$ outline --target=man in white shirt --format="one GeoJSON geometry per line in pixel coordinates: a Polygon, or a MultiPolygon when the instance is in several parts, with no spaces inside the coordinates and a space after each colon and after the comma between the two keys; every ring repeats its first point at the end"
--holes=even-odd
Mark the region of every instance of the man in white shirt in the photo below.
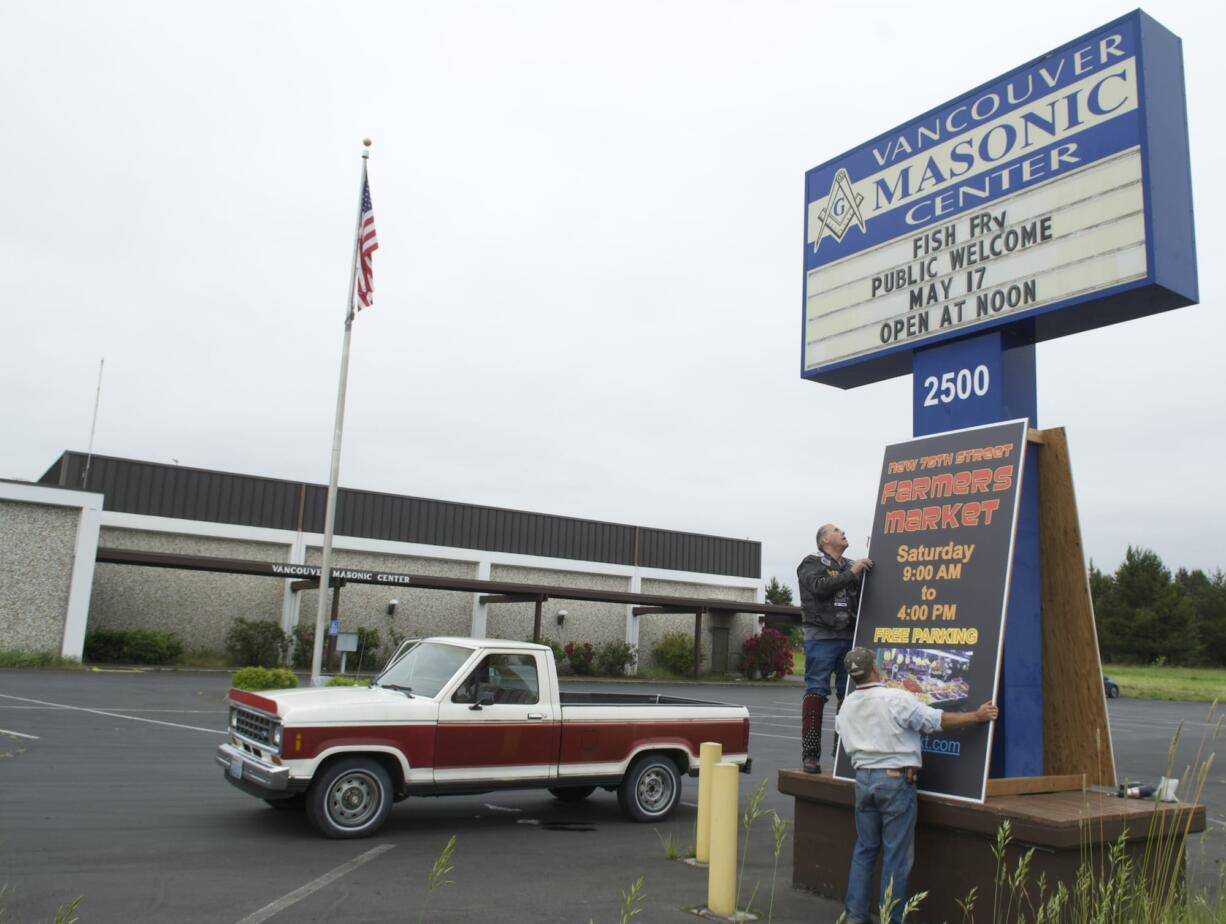
{"type": "Polygon", "coordinates": [[[845,657],[846,672],[856,683],[856,690],[848,695],[836,719],[836,730],[856,772],[855,816],[857,832],[845,905],[847,924],[867,924],[870,920],[869,901],[873,871],[879,852],[883,854],[879,907],[886,905],[886,892],[890,892],[889,924],[900,924],[907,897],[907,883],[913,860],[913,844],[917,805],[916,781],[921,763],[921,735],[989,722],[998,716],[997,706],[988,701],[972,713],[943,712],[925,705],[908,691],[882,686],[873,651],[859,646],[850,650],[845,657]]]}

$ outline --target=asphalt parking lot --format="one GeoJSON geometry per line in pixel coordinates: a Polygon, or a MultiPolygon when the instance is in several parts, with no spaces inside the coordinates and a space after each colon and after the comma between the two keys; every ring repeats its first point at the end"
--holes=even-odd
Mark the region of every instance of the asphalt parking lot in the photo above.
{"type": "MultiPolygon", "coordinates": [[[[482,796],[408,800],[395,808],[386,827],[370,840],[332,841],[316,836],[300,813],[275,810],[227,785],[212,756],[223,735],[228,674],[0,671],[0,886],[0,921],[51,921],[58,907],[80,896],[81,923],[149,921],[257,923],[261,921],[331,922],[341,917],[371,921],[617,922],[624,892],[641,876],[644,896],[636,923],[699,920],[685,910],[706,904],[706,872],[666,858],[666,844],[684,851],[692,843],[697,783],[686,780],[682,807],[668,823],[653,827],[624,821],[612,793],[599,792],[583,805],[565,806],[542,792],[493,793],[482,796]],[[437,857],[453,834],[456,838],[452,883],[429,894],[426,881],[437,857]]],[[[792,804],[774,786],[778,769],[797,766],[801,691],[795,686],[693,686],[680,695],[745,703],[751,710],[753,773],[741,779],[742,806],[758,783],[767,780],[765,807],[791,818],[792,804]]],[[[1207,724],[1207,705],[1117,699],[1109,705],[1119,772],[1125,778],[1155,782],[1168,765],[1168,745],[1181,721],[1183,729],[1173,763],[1177,771],[1193,761],[1207,724]]],[[[790,887],[790,842],[784,845],[776,877],[769,816],[754,825],[742,881],[745,894],[757,889],[754,907],[765,915],[774,881],[774,921],[835,921],[839,904],[790,887]]],[[[1226,852],[1226,769],[1219,764],[1201,796],[1210,818],[1208,834],[1193,839],[1189,852],[1194,882],[1213,882],[1226,852]]]]}

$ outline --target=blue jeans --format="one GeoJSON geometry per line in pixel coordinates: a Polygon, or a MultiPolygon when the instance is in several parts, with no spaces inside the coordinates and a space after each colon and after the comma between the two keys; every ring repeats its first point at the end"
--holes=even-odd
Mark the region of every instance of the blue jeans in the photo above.
{"type": "Polygon", "coordinates": [[[843,659],[852,646],[851,639],[818,639],[804,641],[803,646],[805,658],[805,685],[807,693],[816,693],[829,700],[831,693],[830,676],[833,671],[836,675],[836,688],[840,701],[846,691],[847,675],[843,659]]]}
{"type": "Polygon", "coordinates": [[[853,854],[845,905],[848,922],[867,922],[871,919],[869,903],[874,868],[878,854],[883,850],[880,897],[878,907],[884,904],[886,891],[892,880],[890,924],[900,924],[904,905],[908,897],[907,885],[914,854],[914,831],[917,808],[916,786],[901,776],[891,776],[884,770],[856,770],[855,793],[856,797],[855,816],[857,839],[853,854]]]}

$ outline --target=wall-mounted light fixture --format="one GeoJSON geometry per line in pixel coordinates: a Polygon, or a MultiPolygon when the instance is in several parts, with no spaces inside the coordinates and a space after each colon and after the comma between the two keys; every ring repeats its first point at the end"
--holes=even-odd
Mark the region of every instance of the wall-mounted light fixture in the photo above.
{"type": "Polygon", "coordinates": [[[561,609],[557,611],[556,617],[557,625],[562,626],[564,622],[567,615],[567,611],[565,609],[561,609]]]}
{"type": "Polygon", "coordinates": [[[387,606],[387,616],[391,617],[395,615],[399,602],[397,599],[391,599],[387,606]]]}

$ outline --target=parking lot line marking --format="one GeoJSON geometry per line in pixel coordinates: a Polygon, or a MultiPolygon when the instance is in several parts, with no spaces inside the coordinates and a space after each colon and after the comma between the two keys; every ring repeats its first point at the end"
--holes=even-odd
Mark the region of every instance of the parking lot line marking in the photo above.
{"type": "Polygon", "coordinates": [[[790,735],[778,735],[760,732],[756,732],[751,728],[750,734],[754,736],[778,738],[782,739],[795,741],[800,737],[796,734],[790,735]]]}
{"type": "Polygon", "coordinates": [[[200,731],[215,734],[225,735],[229,733],[225,729],[205,728],[176,723],[90,708],[61,704],[4,694],[0,694],[0,698],[9,699],[68,710],[77,711],[110,717],[166,726],[183,729],[200,731]]]}
{"type": "Polygon", "coordinates": [[[31,735],[3,729],[0,729],[0,734],[21,738],[33,740],[40,740],[38,736],[31,735]]]}
{"type": "Polygon", "coordinates": [[[382,844],[366,852],[267,905],[250,915],[241,919],[237,924],[259,924],[359,867],[389,850],[394,848],[395,844],[382,844]]]}

